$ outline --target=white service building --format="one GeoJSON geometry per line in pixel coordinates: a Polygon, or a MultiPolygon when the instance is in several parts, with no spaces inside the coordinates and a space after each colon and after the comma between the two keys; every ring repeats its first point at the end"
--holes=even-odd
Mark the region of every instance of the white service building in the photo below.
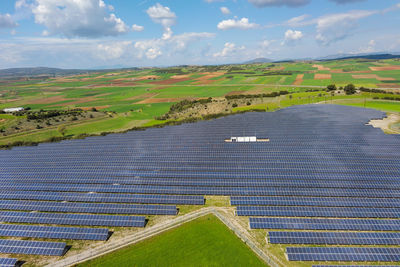
{"type": "Polygon", "coordinates": [[[2,110],[7,113],[10,113],[22,111],[25,109],[22,107],[18,107],[14,108],[6,108],[2,110]]]}

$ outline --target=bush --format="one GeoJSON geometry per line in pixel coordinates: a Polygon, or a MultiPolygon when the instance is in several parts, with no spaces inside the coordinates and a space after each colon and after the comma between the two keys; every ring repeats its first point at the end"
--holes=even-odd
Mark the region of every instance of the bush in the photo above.
{"type": "Polygon", "coordinates": [[[238,106],[235,102],[234,104],[232,104],[233,109],[234,108],[238,106]]]}
{"type": "Polygon", "coordinates": [[[335,84],[331,84],[333,85],[328,85],[327,88],[328,91],[336,91],[337,89],[337,88],[335,84]]]}
{"type": "Polygon", "coordinates": [[[346,95],[351,95],[356,93],[356,88],[353,84],[349,84],[344,87],[344,92],[345,90],[346,95]]]}
{"type": "Polygon", "coordinates": [[[246,103],[248,107],[249,106],[251,105],[251,102],[248,102],[246,103]]]}

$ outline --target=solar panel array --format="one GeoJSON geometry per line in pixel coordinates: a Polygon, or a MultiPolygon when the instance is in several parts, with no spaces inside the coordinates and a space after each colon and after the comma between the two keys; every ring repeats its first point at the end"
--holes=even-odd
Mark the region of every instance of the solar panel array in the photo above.
{"type": "Polygon", "coordinates": [[[294,261],[352,261],[369,262],[393,262],[400,261],[400,248],[396,247],[395,248],[389,247],[380,248],[370,247],[287,247],[286,251],[289,260],[294,261]]]}
{"type": "Polygon", "coordinates": [[[24,237],[39,238],[60,239],[83,240],[107,240],[109,233],[108,229],[100,228],[88,228],[66,227],[37,226],[29,225],[0,224],[0,236],[9,237],[24,237]]]}
{"type": "Polygon", "coordinates": [[[400,231],[400,220],[384,219],[340,219],[294,218],[279,218],[269,217],[263,218],[255,217],[257,218],[252,217],[249,219],[250,223],[250,228],[255,229],[277,229],[300,230],[337,230],[360,231],[400,231]]]}
{"type": "Polygon", "coordinates": [[[0,253],[24,254],[38,255],[57,256],[62,256],[66,249],[66,244],[61,242],[52,242],[36,241],[14,240],[6,240],[0,239],[0,253]]]}
{"type": "Polygon", "coordinates": [[[264,218],[250,218],[250,227],[263,229],[369,231],[400,231],[398,220],[400,213],[400,137],[393,135],[386,135],[380,130],[364,124],[372,119],[385,117],[384,113],[376,110],[330,105],[307,105],[287,108],[276,112],[248,113],[207,121],[83,139],[41,144],[36,147],[16,147],[9,151],[0,151],[0,222],[20,223],[103,226],[129,226],[144,227],[145,217],[131,214],[150,215],[154,214],[175,215],[180,208],[175,205],[204,205],[204,195],[222,195],[231,197],[231,204],[237,206],[237,215],[264,218]],[[269,138],[270,142],[240,143],[227,143],[223,140],[232,136],[256,136],[260,138],[269,138]]]}
{"type": "Polygon", "coordinates": [[[338,244],[343,245],[400,245],[400,233],[394,233],[356,232],[269,232],[269,242],[273,244],[321,244],[334,245],[338,244]]]}
{"type": "Polygon", "coordinates": [[[14,258],[0,258],[0,266],[3,267],[15,267],[16,264],[18,260],[14,258]]]}
{"type": "Polygon", "coordinates": [[[144,227],[146,222],[145,216],[134,216],[112,215],[77,214],[55,213],[40,213],[36,212],[32,213],[28,212],[0,211],[0,222],[22,223],[43,224],[75,225],[96,226],[125,227],[144,227]]]}

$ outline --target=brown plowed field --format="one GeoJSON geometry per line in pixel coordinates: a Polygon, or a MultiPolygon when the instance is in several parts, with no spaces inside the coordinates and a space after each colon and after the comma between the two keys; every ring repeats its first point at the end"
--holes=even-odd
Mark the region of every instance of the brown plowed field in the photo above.
{"type": "Polygon", "coordinates": [[[329,71],[332,69],[322,66],[324,65],[319,65],[315,64],[311,67],[318,68],[319,71],[329,71]]]}
{"type": "Polygon", "coordinates": [[[196,79],[193,83],[194,84],[208,84],[213,83],[219,81],[217,80],[211,80],[209,79],[215,78],[221,76],[225,74],[224,72],[212,72],[210,73],[201,73],[201,74],[205,75],[201,77],[196,79]]]}
{"type": "Polygon", "coordinates": [[[294,81],[293,85],[301,85],[303,81],[304,75],[305,74],[298,74],[295,81],[294,81]]]}
{"type": "Polygon", "coordinates": [[[383,67],[368,67],[373,71],[385,71],[396,70],[400,70],[400,66],[385,66],[383,67]]]}
{"type": "Polygon", "coordinates": [[[351,76],[355,79],[376,79],[380,81],[393,81],[396,79],[389,77],[381,77],[375,74],[365,74],[363,75],[353,75],[351,76]]]}

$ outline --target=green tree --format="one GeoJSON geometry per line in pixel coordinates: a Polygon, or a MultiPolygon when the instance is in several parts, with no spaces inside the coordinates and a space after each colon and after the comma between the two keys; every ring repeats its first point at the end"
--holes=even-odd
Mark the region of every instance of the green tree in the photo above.
{"type": "Polygon", "coordinates": [[[336,91],[337,89],[336,85],[334,84],[330,84],[332,85],[328,85],[327,88],[328,91],[336,91]]]}
{"type": "Polygon", "coordinates": [[[344,92],[345,90],[346,95],[351,95],[356,93],[356,88],[353,84],[349,84],[344,87],[344,92]]]}

